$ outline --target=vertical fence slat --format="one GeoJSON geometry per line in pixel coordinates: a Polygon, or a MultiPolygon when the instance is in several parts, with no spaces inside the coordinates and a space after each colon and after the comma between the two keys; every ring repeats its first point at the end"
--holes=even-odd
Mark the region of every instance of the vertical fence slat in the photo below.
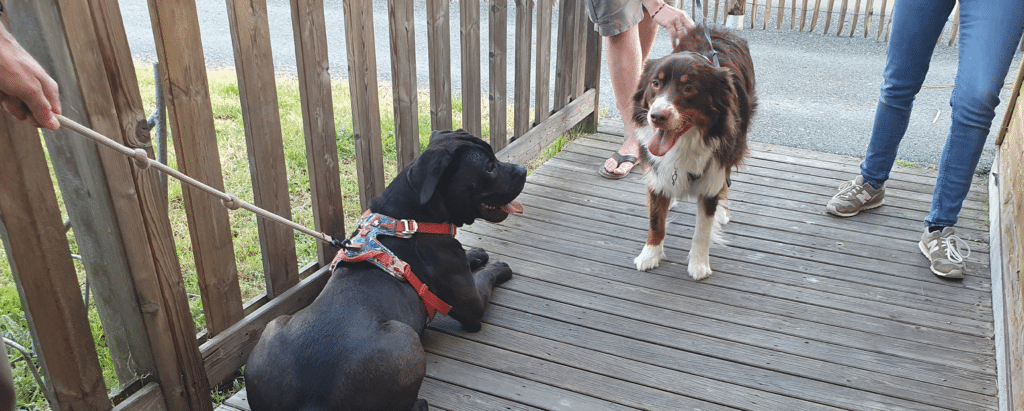
{"type": "Polygon", "coordinates": [[[820,11],[820,4],[821,0],[815,0],[813,8],[811,23],[810,27],[808,31],[809,32],[813,33],[816,27],[816,25],[820,11]]]}
{"type": "Polygon", "coordinates": [[[851,22],[850,33],[849,37],[853,37],[856,30],[858,18],[860,10],[861,0],[856,0],[854,5],[853,14],[851,22]]]}
{"type": "Polygon", "coordinates": [[[557,44],[554,98],[552,109],[557,111],[564,107],[570,100],[575,82],[574,75],[576,71],[576,57],[573,52],[577,40],[576,36],[578,32],[577,26],[579,22],[577,15],[583,7],[578,7],[578,0],[561,0],[559,6],[559,18],[557,44]]]}
{"type": "Polygon", "coordinates": [[[837,23],[836,36],[841,36],[845,21],[848,5],[848,0],[842,0],[840,7],[839,14],[839,19],[837,23]]]}
{"type": "Polygon", "coordinates": [[[828,35],[830,25],[833,12],[833,8],[835,0],[829,0],[828,6],[826,12],[826,19],[823,31],[823,35],[828,35]]]}
{"type": "Polygon", "coordinates": [[[765,8],[764,13],[762,25],[762,30],[768,29],[767,28],[767,26],[772,13],[771,14],[771,10],[772,0],[766,0],[765,8]]]}
{"type": "Polygon", "coordinates": [[[48,391],[61,409],[111,409],[84,305],[70,255],[70,251],[40,140],[34,128],[4,113],[0,117],[0,232],[8,257],[13,261],[12,270],[47,378],[54,389],[48,391]]]}
{"type": "Polygon", "coordinates": [[[959,12],[960,4],[961,3],[957,2],[953,13],[954,15],[954,19],[950,33],[949,41],[948,42],[948,46],[952,47],[955,43],[959,27],[960,14],[959,12]]]}
{"type": "MultiPolygon", "coordinates": [[[[336,136],[333,107],[323,0],[290,0],[292,21],[304,130],[308,171],[315,229],[333,236],[345,233],[336,136]]],[[[334,258],[334,249],[318,241],[317,250],[319,263],[324,267],[334,258]]]]}
{"type": "Polygon", "coordinates": [[[448,0],[426,0],[427,12],[427,30],[430,86],[431,118],[433,130],[448,130],[453,128],[452,113],[451,67],[449,4],[448,0]]]}
{"type": "Polygon", "coordinates": [[[796,1],[798,0],[791,0],[791,12],[790,19],[791,21],[790,30],[794,30],[795,29],[796,17],[796,1]]]}
{"type": "Polygon", "coordinates": [[[481,75],[480,56],[480,0],[462,0],[460,11],[460,36],[462,67],[462,100],[463,113],[462,120],[463,128],[471,134],[482,137],[481,75]]]}
{"type": "MultiPolygon", "coordinates": [[[[132,269],[151,257],[145,241],[121,240],[144,235],[140,223],[139,206],[135,201],[131,166],[112,154],[99,152],[95,144],[63,129],[46,133],[50,158],[79,247],[79,252],[87,262],[84,266],[99,317],[107,330],[106,339],[118,381],[123,384],[135,379],[138,374],[153,373],[154,365],[147,335],[134,331],[145,328],[132,280],[132,269]],[[120,179],[118,184],[108,185],[107,176],[120,179]],[[102,153],[115,162],[103,166],[102,153]]],[[[88,124],[78,80],[55,2],[25,2],[7,1],[16,24],[10,28],[23,44],[61,85],[61,99],[66,113],[88,124]]],[[[111,54],[111,43],[104,37],[87,57],[104,78],[85,85],[95,87],[109,99],[113,90],[119,98],[98,104],[104,108],[106,131],[126,140],[134,147],[148,147],[148,136],[141,121],[141,100],[130,57],[120,60],[111,54]],[[109,80],[120,85],[112,88],[108,86],[102,68],[104,64],[121,69],[112,69],[109,80]]],[[[111,37],[120,30],[120,39],[126,42],[115,3],[112,16],[97,10],[97,20],[117,19],[116,24],[80,28],[81,32],[95,28],[111,37]]]]}
{"type": "Polygon", "coordinates": [[[530,125],[530,99],[531,85],[530,81],[531,69],[531,60],[533,24],[533,16],[534,0],[515,0],[516,4],[515,67],[513,115],[513,138],[517,138],[528,132],[530,125]]]}
{"type": "Polygon", "coordinates": [[[808,0],[802,0],[802,9],[801,13],[799,31],[803,32],[805,28],[806,18],[808,6],[808,0]]]}
{"type": "Polygon", "coordinates": [[[718,20],[719,12],[719,1],[715,0],[715,5],[711,6],[711,2],[710,0],[706,0],[704,1],[705,7],[715,7],[714,8],[714,14],[713,21],[716,22],[720,20],[718,20]]]}
{"type": "MultiPolygon", "coordinates": [[[[254,200],[254,204],[291,221],[290,195],[285,160],[266,4],[266,0],[227,0],[227,12],[233,48],[254,200]]],[[[298,282],[298,267],[293,231],[286,226],[258,217],[257,223],[267,295],[272,298],[298,282]]],[[[226,329],[243,317],[239,285],[237,276],[218,285],[222,289],[205,299],[203,305],[210,334],[215,335],[226,329]]]]}
{"type": "Polygon", "coordinates": [[[508,11],[507,0],[491,0],[489,16],[490,39],[489,56],[490,69],[489,82],[489,98],[490,132],[489,139],[495,153],[507,145],[507,18],[508,11]]]}
{"type": "Polygon", "coordinates": [[[586,53],[588,45],[587,40],[587,34],[588,30],[592,31],[593,27],[592,23],[586,13],[584,4],[580,1],[576,6],[579,10],[576,14],[576,31],[573,38],[575,39],[571,52],[573,53],[573,63],[572,77],[569,101],[573,100],[583,93],[586,73],[585,66],[587,59],[586,53]]]}
{"type": "Polygon", "coordinates": [[[413,0],[388,0],[390,31],[392,80],[397,165],[398,171],[413,163],[420,151],[418,113],[415,43],[413,0]]]}
{"type": "Polygon", "coordinates": [[[756,17],[757,19],[758,11],[757,0],[751,0],[751,14],[749,28],[752,29],[755,27],[756,17]]]}
{"type": "MultiPolygon", "coordinates": [[[[217,145],[204,57],[199,32],[198,15],[194,1],[179,0],[150,0],[151,17],[160,61],[161,75],[168,103],[169,116],[179,171],[216,189],[223,190],[224,185],[217,145]]],[[[219,199],[192,187],[183,185],[182,189],[197,272],[202,293],[204,305],[219,300],[230,300],[229,284],[237,279],[237,268],[235,263],[232,232],[227,212],[219,199]]]]}
{"type": "Polygon", "coordinates": [[[864,27],[864,38],[867,38],[870,28],[872,20],[874,13],[873,4],[873,0],[867,0],[865,8],[864,27]]]}
{"type": "Polygon", "coordinates": [[[345,1],[343,4],[351,100],[357,169],[360,191],[360,206],[363,210],[367,209],[369,201],[378,196],[384,189],[384,179],[381,134],[372,7],[372,3],[367,1],[345,1]]]}
{"type": "Polygon", "coordinates": [[[878,32],[876,40],[882,40],[883,34],[883,30],[884,32],[886,25],[887,7],[887,0],[882,0],[880,11],[881,12],[880,17],[878,23],[878,32]]]}
{"type": "MultiPolygon", "coordinates": [[[[784,17],[785,4],[785,0],[778,0],[778,12],[777,19],[776,23],[777,25],[776,29],[781,30],[782,24],[784,17]]],[[[794,1],[796,0],[789,0],[794,1]]]]}
{"type": "Polygon", "coordinates": [[[550,116],[550,90],[550,77],[552,26],[554,0],[537,0],[537,67],[535,91],[536,98],[535,109],[535,120],[534,125],[540,124],[550,116]]]}
{"type": "Polygon", "coordinates": [[[595,91],[594,96],[594,111],[582,121],[581,130],[586,133],[594,133],[597,129],[599,117],[599,104],[601,76],[602,42],[603,40],[596,30],[594,25],[589,20],[584,22],[586,45],[586,55],[584,79],[583,93],[587,92],[592,89],[595,91]]]}

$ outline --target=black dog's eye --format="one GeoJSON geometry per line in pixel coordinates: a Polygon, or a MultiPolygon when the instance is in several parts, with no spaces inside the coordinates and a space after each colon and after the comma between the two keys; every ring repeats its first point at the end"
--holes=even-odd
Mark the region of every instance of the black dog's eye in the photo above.
{"type": "Polygon", "coordinates": [[[496,168],[496,163],[494,162],[492,162],[487,165],[486,171],[490,173],[491,172],[493,172],[496,168]]]}
{"type": "Polygon", "coordinates": [[[693,93],[697,92],[697,89],[691,84],[686,84],[683,89],[684,92],[687,93],[693,93]]]}

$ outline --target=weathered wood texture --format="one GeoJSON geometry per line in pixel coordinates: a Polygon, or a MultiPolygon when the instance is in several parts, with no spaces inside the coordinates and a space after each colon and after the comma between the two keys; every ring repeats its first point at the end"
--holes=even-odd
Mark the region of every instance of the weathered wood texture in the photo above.
{"type": "Polygon", "coordinates": [[[482,137],[481,67],[480,62],[481,35],[480,22],[480,0],[463,0],[459,2],[460,8],[460,32],[462,108],[462,128],[471,134],[482,137]]]}
{"type": "MultiPolygon", "coordinates": [[[[530,128],[531,66],[532,62],[531,53],[533,49],[533,22],[534,0],[515,0],[516,8],[515,63],[514,84],[513,121],[513,138],[517,138],[527,132],[530,128]]],[[[504,148],[504,146],[496,149],[497,152],[504,148]]]]}
{"type": "Polygon", "coordinates": [[[0,114],[0,223],[0,234],[7,254],[14,262],[12,269],[36,348],[46,377],[52,386],[45,389],[48,399],[64,409],[108,409],[112,406],[108,400],[96,349],[92,342],[89,322],[70,255],[70,251],[38,132],[27,123],[19,122],[6,113],[0,114]]]}
{"type": "Polygon", "coordinates": [[[994,218],[993,225],[998,223],[999,230],[993,230],[993,235],[998,236],[999,248],[994,244],[992,254],[998,254],[998,258],[993,258],[994,271],[999,271],[998,283],[1002,286],[994,289],[994,300],[1001,301],[1003,316],[1002,338],[997,338],[997,343],[1002,345],[1004,354],[1001,362],[1005,369],[1002,374],[1006,380],[1002,386],[1006,391],[1008,409],[1024,409],[1024,274],[1021,269],[1024,264],[1024,200],[1024,170],[1020,165],[1024,158],[1024,99],[1019,98],[1024,80],[1024,65],[1019,71],[997,143],[999,147],[993,180],[999,191],[993,195],[993,201],[998,209],[992,211],[994,218]]]}
{"type": "MultiPolygon", "coordinates": [[[[535,91],[536,101],[534,108],[535,119],[533,125],[539,125],[551,115],[550,105],[551,94],[550,79],[553,8],[555,10],[555,0],[537,0],[536,58],[537,58],[535,91]]],[[[517,135],[517,139],[521,136],[517,135]]]]}
{"type": "Polygon", "coordinates": [[[394,125],[397,154],[397,169],[401,170],[412,163],[420,152],[418,113],[418,92],[416,76],[415,29],[412,0],[388,0],[391,51],[392,87],[394,114],[394,125]]]}
{"type": "Polygon", "coordinates": [[[489,92],[488,96],[489,118],[489,140],[495,153],[504,148],[508,144],[507,121],[507,107],[508,85],[506,80],[507,76],[507,26],[508,0],[490,0],[489,5],[489,77],[489,92]]]}
{"type": "MultiPolygon", "coordinates": [[[[291,205],[284,150],[268,19],[266,0],[227,0],[227,11],[233,48],[253,193],[253,204],[291,221],[291,205]]],[[[273,298],[298,282],[298,266],[292,229],[284,225],[258,217],[257,224],[267,295],[273,298]]],[[[221,284],[225,289],[216,295],[226,297],[224,301],[203,301],[210,335],[216,335],[242,318],[242,303],[237,277],[221,284]]]]}
{"type": "Polygon", "coordinates": [[[348,61],[348,74],[352,107],[353,128],[357,166],[357,174],[360,190],[360,209],[366,209],[370,200],[380,195],[384,188],[384,177],[377,77],[372,4],[366,1],[347,1],[343,3],[345,22],[345,33],[348,61]]]}
{"type": "MultiPolygon", "coordinates": [[[[333,236],[345,232],[341,190],[331,82],[323,0],[291,0],[292,22],[299,82],[308,171],[315,229],[333,236]]],[[[333,259],[335,251],[321,242],[317,242],[317,254],[320,265],[325,266],[333,259]]]]}
{"type": "MultiPolygon", "coordinates": [[[[636,272],[631,259],[640,251],[647,226],[644,186],[639,172],[619,181],[604,180],[594,171],[609,151],[621,145],[621,125],[602,122],[599,134],[578,139],[531,174],[521,199],[527,211],[498,225],[468,225],[457,238],[467,247],[485,247],[493,260],[508,262],[517,274],[495,292],[480,333],[464,333],[454,321],[442,316],[424,333],[423,344],[428,354],[427,377],[420,394],[438,409],[718,410],[723,409],[790,410],[998,409],[988,260],[987,193],[980,178],[966,203],[960,231],[971,247],[968,277],[960,282],[945,281],[931,274],[917,247],[922,218],[927,214],[933,170],[895,168],[886,206],[845,220],[826,215],[823,207],[841,181],[857,172],[858,159],[756,143],[746,167],[734,176],[730,196],[732,220],[725,228],[730,247],[712,247],[713,276],[697,283],[688,278],[685,267],[696,206],[686,200],[675,207],[670,218],[665,261],[649,273],[636,272]]],[[[244,402],[236,401],[228,409],[246,409],[244,402]]]]}
{"type": "MultiPolygon", "coordinates": [[[[122,297],[136,294],[132,279],[132,270],[152,265],[141,220],[139,204],[135,200],[131,164],[113,153],[99,151],[94,143],[65,130],[46,131],[48,150],[81,255],[88,263],[84,265],[99,316],[109,328],[106,337],[119,383],[128,383],[139,375],[150,374],[155,370],[146,334],[128,331],[144,329],[138,300],[122,297]]],[[[54,1],[25,2],[8,0],[7,5],[15,21],[11,28],[25,46],[60,84],[63,112],[86,124],[94,122],[134,148],[149,148],[148,135],[138,119],[142,117],[137,83],[131,59],[127,56],[127,66],[114,43],[126,41],[115,2],[110,12],[110,1],[92,2],[91,10],[99,20],[114,20],[113,24],[95,26],[106,31],[98,43],[99,53],[79,53],[81,73],[76,73],[68,43],[97,40],[89,20],[79,19],[62,22],[54,1]],[[66,40],[61,33],[66,22],[78,35],[66,40]],[[104,74],[104,66],[109,69],[110,77],[104,74]],[[79,87],[79,75],[86,83],[79,87]]]]}
{"type": "Polygon", "coordinates": [[[449,130],[453,128],[452,111],[450,29],[450,18],[449,1],[443,0],[426,0],[427,16],[427,28],[430,84],[431,122],[434,130],[449,130]]]}
{"type": "Polygon", "coordinates": [[[157,383],[150,383],[114,407],[112,411],[132,411],[137,410],[160,411],[167,411],[168,409],[160,387],[157,383]]]}

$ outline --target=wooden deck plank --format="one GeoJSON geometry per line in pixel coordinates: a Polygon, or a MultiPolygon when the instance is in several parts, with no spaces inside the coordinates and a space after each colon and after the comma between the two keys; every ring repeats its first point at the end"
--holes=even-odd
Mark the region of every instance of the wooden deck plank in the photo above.
{"type": "Polygon", "coordinates": [[[648,409],[859,410],[998,409],[988,251],[987,186],[974,185],[957,228],[972,248],[964,281],[946,281],[931,274],[916,245],[923,217],[927,214],[935,171],[923,168],[898,168],[889,183],[886,206],[845,220],[825,214],[824,206],[842,180],[857,171],[859,159],[755,143],[745,170],[735,175],[730,195],[731,222],[725,227],[729,246],[711,249],[712,276],[698,283],[685,274],[695,207],[685,200],[674,207],[666,241],[667,258],[656,270],[637,272],[632,260],[643,246],[647,226],[645,189],[639,172],[614,182],[597,176],[597,166],[621,141],[621,131],[602,122],[599,133],[571,142],[559,155],[532,172],[520,200],[527,211],[498,225],[480,223],[463,227],[458,238],[466,247],[485,247],[494,261],[506,261],[517,274],[495,291],[480,333],[466,333],[450,318],[440,316],[423,335],[428,375],[420,394],[437,410],[571,410],[648,409]]]}

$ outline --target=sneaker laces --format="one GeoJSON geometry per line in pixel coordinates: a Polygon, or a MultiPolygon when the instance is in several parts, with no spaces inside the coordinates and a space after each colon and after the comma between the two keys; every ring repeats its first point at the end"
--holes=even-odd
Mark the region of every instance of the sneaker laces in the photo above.
{"type": "Polygon", "coordinates": [[[954,235],[948,235],[941,244],[945,250],[947,258],[950,261],[958,264],[963,262],[964,258],[969,257],[971,251],[967,242],[954,235]],[[966,250],[966,255],[962,255],[960,248],[961,244],[966,250]]]}
{"type": "Polygon", "coordinates": [[[843,183],[839,186],[838,190],[839,192],[832,198],[840,198],[847,199],[851,195],[856,196],[856,192],[860,189],[863,190],[863,185],[866,185],[866,183],[860,185],[856,184],[856,180],[851,180],[843,183]]]}

